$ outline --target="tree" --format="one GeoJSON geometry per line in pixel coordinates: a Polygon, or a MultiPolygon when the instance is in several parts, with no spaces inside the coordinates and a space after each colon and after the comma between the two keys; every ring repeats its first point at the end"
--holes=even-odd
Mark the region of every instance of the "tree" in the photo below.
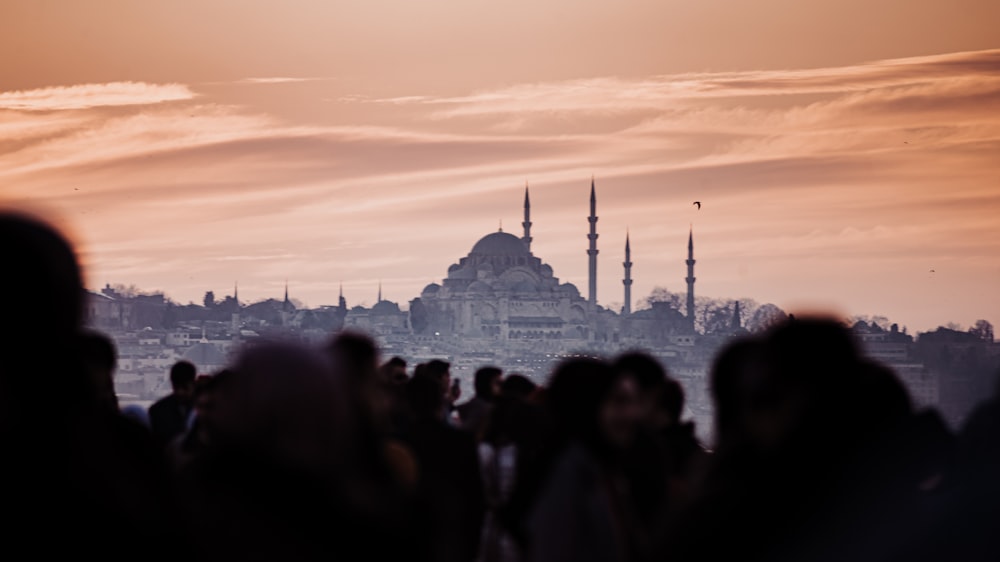
{"type": "Polygon", "coordinates": [[[994,340],[994,329],[992,324],[988,321],[984,319],[981,319],[976,321],[974,326],[969,329],[969,333],[986,342],[992,343],[994,340]]]}
{"type": "Polygon", "coordinates": [[[775,305],[770,303],[766,303],[757,309],[746,323],[745,327],[751,332],[758,332],[766,330],[775,325],[788,319],[788,315],[781,309],[775,305]]]}
{"type": "Polygon", "coordinates": [[[135,284],[126,285],[118,283],[111,286],[111,288],[123,298],[133,298],[143,293],[138,288],[135,284]]]}
{"type": "Polygon", "coordinates": [[[427,308],[419,297],[410,301],[409,306],[409,316],[410,326],[414,333],[419,334],[423,333],[428,328],[429,320],[427,308]]]}
{"type": "Polygon", "coordinates": [[[203,301],[204,307],[210,309],[215,307],[216,303],[215,294],[214,296],[214,291],[207,291],[204,296],[203,301]]]}
{"type": "Polygon", "coordinates": [[[653,302],[665,302],[670,304],[672,308],[680,310],[685,298],[683,294],[670,292],[666,287],[654,287],[649,296],[637,302],[637,309],[645,309],[652,308],[653,302]]]}

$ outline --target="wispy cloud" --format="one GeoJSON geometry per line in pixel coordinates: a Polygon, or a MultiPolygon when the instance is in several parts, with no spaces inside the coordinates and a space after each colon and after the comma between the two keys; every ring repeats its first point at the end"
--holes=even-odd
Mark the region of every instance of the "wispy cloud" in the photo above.
{"type": "Polygon", "coordinates": [[[106,106],[119,106],[142,105],[191,99],[196,96],[187,86],[179,84],[153,84],[141,82],[113,82],[109,83],[50,87],[30,90],[0,92],[0,109],[6,109],[24,111],[46,111],[84,109],[106,106]]]}
{"type": "Polygon", "coordinates": [[[251,84],[275,84],[290,83],[309,82],[323,80],[331,80],[334,78],[326,77],[297,77],[275,76],[273,77],[252,77],[243,79],[240,82],[251,84]]]}

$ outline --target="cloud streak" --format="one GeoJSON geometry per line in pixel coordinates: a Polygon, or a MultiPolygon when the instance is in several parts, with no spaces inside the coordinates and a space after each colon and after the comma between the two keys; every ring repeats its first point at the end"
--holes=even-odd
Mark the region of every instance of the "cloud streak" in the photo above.
{"type": "Polygon", "coordinates": [[[19,111],[53,111],[86,109],[99,107],[145,105],[193,99],[195,95],[187,86],[180,84],[152,84],[141,82],[111,82],[111,83],[48,87],[30,90],[0,92],[0,108],[19,111]]]}

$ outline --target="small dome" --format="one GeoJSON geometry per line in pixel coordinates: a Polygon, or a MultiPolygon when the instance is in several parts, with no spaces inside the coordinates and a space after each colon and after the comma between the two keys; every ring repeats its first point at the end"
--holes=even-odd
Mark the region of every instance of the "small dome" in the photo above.
{"type": "Polygon", "coordinates": [[[389,315],[402,313],[397,303],[386,300],[382,300],[374,305],[371,310],[371,315],[389,315]]]}
{"type": "Polygon", "coordinates": [[[564,283],[560,285],[558,289],[560,293],[568,294],[568,295],[577,297],[581,295],[580,294],[578,288],[574,285],[570,283],[564,283]]]}
{"type": "Polygon", "coordinates": [[[509,233],[501,232],[495,232],[484,237],[477,242],[472,249],[469,255],[492,256],[530,256],[530,252],[527,247],[521,239],[509,233]]]}
{"type": "Polygon", "coordinates": [[[436,294],[441,288],[440,284],[435,283],[431,283],[423,289],[422,294],[436,294]]]}
{"type": "Polygon", "coordinates": [[[542,276],[547,277],[553,277],[553,271],[552,267],[547,264],[542,264],[540,267],[540,272],[542,276]]]}

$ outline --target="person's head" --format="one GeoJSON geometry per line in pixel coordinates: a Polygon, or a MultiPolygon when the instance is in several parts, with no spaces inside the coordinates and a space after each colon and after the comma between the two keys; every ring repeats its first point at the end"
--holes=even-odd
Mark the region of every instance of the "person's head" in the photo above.
{"type": "Polygon", "coordinates": [[[0,294],[7,296],[4,312],[9,321],[0,322],[0,353],[4,358],[0,365],[0,411],[11,413],[20,409],[19,404],[34,403],[28,397],[45,396],[47,402],[58,405],[53,410],[64,411],[63,406],[89,399],[93,394],[78,352],[78,333],[82,324],[84,292],[82,274],[72,247],[65,237],[52,227],[37,219],[7,211],[0,211],[0,259],[4,272],[0,277],[0,294]],[[32,376],[39,366],[33,363],[44,357],[46,376],[32,376]]]}
{"type": "Polygon", "coordinates": [[[268,342],[244,349],[232,370],[213,375],[209,388],[212,444],[231,458],[259,460],[261,464],[285,471],[323,478],[332,477],[332,472],[353,461],[353,450],[357,433],[358,415],[347,392],[347,380],[327,354],[301,344],[285,342],[268,342]]]}
{"type": "Polygon", "coordinates": [[[378,348],[372,338],[364,334],[351,332],[340,332],[328,345],[327,350],[333,360],[345,374],[358,383],[365,385],[375,383],[378,360],[378,348]]]}
{"type": "Polygon", "coordinates": [[[405,383],[407,379],[407,364],[406,360],[398,356],[394,356],[382,365],[382,370],[385,380],[390,384],[396,385],[405,383]]]}
{"type": "Polygon", "coordinates": [[[475,396],[486,401],[492,401],[501,394],[502,370],[496,367],[490,366],[485,366],[478,369],[474,376],[474,384],[475,396]]]}
{"type": "Polygon", "coordinates": [[[195,381],[197,374],[196,368],[190,361],[182,360],[177,362],[171,367],[170,374],[170,381],[174,395],[183,402],[190,403],[193,396],[195,381]]]}
{"type": "Polygon", "coordinates": [[[451,395],[451,382],[450,363],[439,359],[434,359],[427,362],[421,373],[439,382],[443,396],[447,397],[451,395]]]}
{"type": "Polygon", "coordinates": [[[720,443],[735,438],[740,438],[747,425],[749,413],[749,401],[757,386],[761,384],[765,375],[764,352],[765,346],[762,340],[756,338],[748,337],[731,342],[721,350],[714,360],[709,375],[709,388],[714,405],[716,438],[720,443]]]}
{"type": "Polygon", "coordinates": [[[605,361],[593,359],[570,359],[559,364],[553,374],[545,394],[546,404],[562,434],[569,438],[578,438],[597,453],[602,454],[627,447],[634,437],[638,422],[638,387],[633,376],[617,372],[605,361]]]}
{"type": "Polygon", "coordinates": [[[412,377],[407,382],[405,388],[406,401],[414,418],[420,420],[440,419],[445,399],[444,395],[441,391],[440,380],[423,373],[412,377]]]}
{"type": "Polygon", "coordinates": [[[117,364],[117,354],[114,343],[107,335],[91,330],[84,330],[80,335],[81,354],[95,393],[95,399],[101,404],[117,412],[118,402],[114,387],[113,377],[117,364]]]}
{"type": "Polygon", "coordinates": [[[788,321],[771,329],[765,337],[764,374],[760,383],[751,388],[747,429],[752,439],[769,449],[785,445],[797,447],[830,439],[844,439],[841,427],[859,391],[859,356],[855,342],[849,330],[833,319],[806,317],[788,321]]]}
{"type": "Polygon", "coordinates": [[[519,374],[512,374],[503,378],[501,384],[501,395],[505,397],[513,398],[521,400],[526,400],[535,392],[538,387],[535,383],[523,375],[519,374]]]}
{"type": "Polygon", "coordinates": [[[641,416],[645,425],[649,427],[662,427],[676,422],[679,417],[679,411],[676,416],[665,411],[663,407],[665,403],[663,395],[668,378],[666,371],[658,360],[646,353],[636,351],[622,354],[616,358],[613,367],[618,373],[632,376],[638,385],[641,416]]]}

